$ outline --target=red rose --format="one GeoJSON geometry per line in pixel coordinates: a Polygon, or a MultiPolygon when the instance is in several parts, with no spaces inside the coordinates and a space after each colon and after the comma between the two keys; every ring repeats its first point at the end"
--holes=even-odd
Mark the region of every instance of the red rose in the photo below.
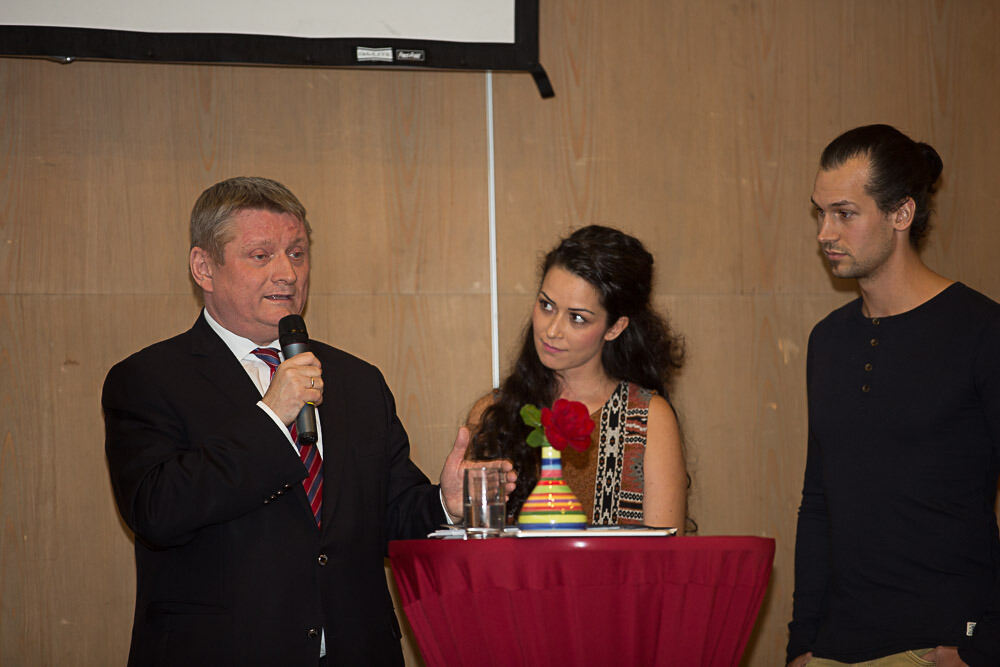
{"type": "Polygon", "coordinates": [[[559,398],[553,405],[551,409],[545,408],[541,409],[541,419],[546,438],[551,446],[561,452],[568,445],[579,451],[584,451],[590,444],[590,436],[595,426],[584,403],[559,398]]]}

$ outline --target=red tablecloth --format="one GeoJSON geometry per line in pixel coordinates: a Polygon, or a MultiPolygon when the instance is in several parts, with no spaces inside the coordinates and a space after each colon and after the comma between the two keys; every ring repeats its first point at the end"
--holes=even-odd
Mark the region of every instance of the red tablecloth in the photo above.
{"type": "Polygon", "coordinates": [[[403,606],[427,666],[569,665],[737,665],[749,637],[772,569],[774,539],[750,537],[659,537],[507,538],[487,540],[420,540],[391,542],[388,550],[403,606]]]}

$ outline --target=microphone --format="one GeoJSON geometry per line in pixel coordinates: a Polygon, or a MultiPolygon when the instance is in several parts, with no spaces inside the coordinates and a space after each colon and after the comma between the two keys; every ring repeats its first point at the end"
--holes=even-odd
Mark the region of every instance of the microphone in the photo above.
{"type": "MultiPolygon", "coordinates": [[[[279,332],[279,341],[283,355],[287,359],[309,350],[307,329],[303,319],[299,314],[291,314],[281,318],[278,324],[279,332]]],[[[313,403],[307,401],[300,411],[296,419],[297,436],[302,444],[314,444],[318,438],[316,422],[315,407],[313,403]]]]}

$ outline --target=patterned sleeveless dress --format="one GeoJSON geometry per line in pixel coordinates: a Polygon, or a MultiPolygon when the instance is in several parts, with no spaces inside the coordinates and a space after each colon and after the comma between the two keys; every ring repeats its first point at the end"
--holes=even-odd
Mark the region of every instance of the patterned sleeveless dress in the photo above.
{"type": "Polygon", "coordinates": [[[569,448],[561,452],[564,478],[582,503],[585,513],[594,525],[643,524],[643,460],[645,452],[649,403],[655,392],[631,383],[622,381],[603,407],[591,416],[597,426],[592,435],[591,446],[582,453],[569,448]]]}

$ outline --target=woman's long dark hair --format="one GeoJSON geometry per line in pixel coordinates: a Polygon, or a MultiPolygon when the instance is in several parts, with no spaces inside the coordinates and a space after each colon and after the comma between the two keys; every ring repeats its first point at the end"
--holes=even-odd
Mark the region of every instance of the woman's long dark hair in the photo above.
{"type": "MultiPolygon", "coordinates": [[[[606,328],[623,316],[629,317],[629,324],[617,338],[603,343],[602,366],[610,378],[632,382],[666,396],[671,383],[683,360],[683,340],[672,333],[666,320],[652,309],[653,258],[638,239],[608,227],[590,226],[577,230],[546,255],[541,267],[541,281],[552,267],[560,267],[585,280],[598,291],[602,307],[607,311],[606,328]]],[[[511,460],[518,475],[517,487],[508,502],[508,513],[514,517],[538,480],[540,461],[539,451],[526,445],[525,440],[531,429],[523,424],[518,411],[527,403],[549,407],[558,396],[559,387],[556,374],[541,363],[535,348],[530,321],[524,331],[520,353],[489,407],[484,411],[471,444],[471,457],[476,458],[506,458],[511,460]]]]}

